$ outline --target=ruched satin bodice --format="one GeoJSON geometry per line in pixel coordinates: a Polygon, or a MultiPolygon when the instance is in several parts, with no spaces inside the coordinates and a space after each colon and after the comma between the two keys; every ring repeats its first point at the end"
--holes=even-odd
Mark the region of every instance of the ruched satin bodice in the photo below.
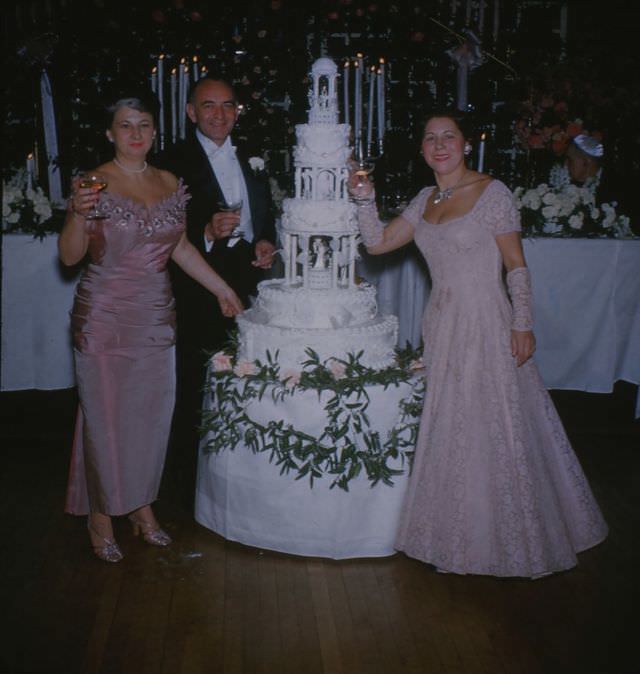
{"type": "Polygon", "coordinates": [[[169,276],[166,269],[168,260],[185,228],[184,214],[187,197],[184,186],[180,185],[177,191],[150,208],[125,197],[104,192],[98,206],[105,218],[86,222],[90,239],[88,251],[90,262],[78,285],[72,315],[72,328],[75,348],[84,353],[133,347],[172,345],[175,341],[175,311],[169,276]]]}

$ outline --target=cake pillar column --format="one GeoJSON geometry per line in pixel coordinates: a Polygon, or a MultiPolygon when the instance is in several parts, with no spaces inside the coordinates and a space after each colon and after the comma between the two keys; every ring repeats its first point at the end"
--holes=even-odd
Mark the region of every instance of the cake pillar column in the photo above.
{"type": "Polygon", "coordinates": [[[302,238],[302,248],[304,252],[303,259],[303,264],[302,266],[303,272],[302,276],[303,280],[303,287],[308,287],[308,281],[309,259],[309,237],[305,235],[302,238]]]}
{"type": "Polygon", "coordinates": [[[355,262],[356,240],[356,235],[351,235],[349,236],[348,267],[349,265],[349,287],[355,286],[355,262]]]}
{"type": "Polygon", "coordinates": [[[337,257],[336,255],[338,251],[339,240],[332,236],[330,244],[330,248],[331,254],[330,263],[332,267],[332,288],[336,289],[338,286],[338,270],[337,257]]]}
{"type": "Polygon", "coordinates": [[[293,286],[296,280],[297,270],[297,247],[298,249],[297,241],[297,237],[293,235],[289,234],[290,248],[290,262],[289,266],[290,282],[293,286]]]}

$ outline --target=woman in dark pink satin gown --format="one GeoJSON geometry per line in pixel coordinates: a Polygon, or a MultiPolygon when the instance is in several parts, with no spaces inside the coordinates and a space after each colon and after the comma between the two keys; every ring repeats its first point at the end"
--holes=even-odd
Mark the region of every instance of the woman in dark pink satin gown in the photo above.
{"type": "Polygon", "coordinates": [[[236,295],[208,265],[185,237],[185,204],[188,199],[186,188],[171,173],[149,166],[146,159],[154,140],[157,102],[147,94],[120,95],[108,109],[107,137],[114,147],[114,158],[96,169],[108,182],[102,194],[74,180],[66,221],[58,242],[61,261],[70,266],[88,257],[88,262],[77,288],[71,318],[78,389],[80,403],[73,447],[65,511],[88,516],[89,535],[96,556],[111,563],[122,559],[122,553],[113,536],[111,516],[128,515],[136,534],[140,532],[148,543],[162,546],[170,544],[170,538],[158,525],[150,504],[157,498],[174,405],[175,389],[174,347],[175,337],[174,303],[166,264],[170,258],[216,296],[225,315],[233,316],[243,309],[236,295]],[[100,217],[91,218],[95,208],[100,217]]]}

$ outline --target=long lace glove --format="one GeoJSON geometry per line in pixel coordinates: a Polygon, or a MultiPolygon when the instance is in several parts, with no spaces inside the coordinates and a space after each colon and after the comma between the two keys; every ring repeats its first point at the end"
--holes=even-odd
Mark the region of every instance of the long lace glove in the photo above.
{"type": "Polygon", "coordinates": [[[384,225],[379,218],[374,197],[370,199],[357,201],[357,207],[358,224],[363,243],[367,248],[372,247],[382,242],[384,225]]]}
{"type": "Polygon", "coordinates": [[[513,315],[511,329],[518,331],[527,331],[532,330],[533,326],[532,311],[532,296],[530,274],[528,268],[524,267],[519,267],[508,272],[506,276],[506,281],[513,308],[513,315]]]}

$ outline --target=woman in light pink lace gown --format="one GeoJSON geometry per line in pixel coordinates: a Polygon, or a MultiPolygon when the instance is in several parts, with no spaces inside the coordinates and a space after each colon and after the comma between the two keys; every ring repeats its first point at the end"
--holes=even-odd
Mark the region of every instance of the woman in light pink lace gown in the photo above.
{"type": "Polygon", "coordinates": [[[371,186],[357,187],[353,178],[351,191],[358,200],[359,225],[368,252],[381,255],[414,240],[428,262],[433,285],[423,324],[424,351],[427,391],[409,487],[397,537],[397,548],[442,570],[460,574],[537,577],[575,566],[577,553],[602,542],[608,530],[531,356],[536,348],[532,328],[530,282],[521,244],[519,218],[510,192],[503,183],[465,167],[465,139],[455,115],[444,114],[427,120],[422,148],[425,161],[434,170],[437,186],[424,188],[402,214],[385,227],[379,222],[371,186]]]}
{"type": "Polygon", "coordinates": [[[145,159],[153,144],[157,103],[144,95],[120,96],[108,110],[110,118],[106,136],[114,144],[115,158],[96,169],[107,181],[106,191],[100,194],[74,180],[67,217],[58,242],[61,261],[72,266],[88,256],[88,264],[78,284],[71,318],[78,389],[80,403],[73,447],[65,511],[88,516],[89,533],[95,554],[106,562],[118,562],[123,555],[113,536],[111,516],[128,514],[136,534],[140,531],[148,544],[163,546],[170,543],[170,538],[158,525],[150,505],[156,499],[165,455],[174,403],[175,388],[174,377],[175,312],[167,267],[169,257],[216,296],[225,315],[233,316],[242,309],[237,296],[209,266],[184,236],[186,189],[173,174],[150,167],[145,159]],[[90,218],[96,204],[100,218],[90,218]]]}

